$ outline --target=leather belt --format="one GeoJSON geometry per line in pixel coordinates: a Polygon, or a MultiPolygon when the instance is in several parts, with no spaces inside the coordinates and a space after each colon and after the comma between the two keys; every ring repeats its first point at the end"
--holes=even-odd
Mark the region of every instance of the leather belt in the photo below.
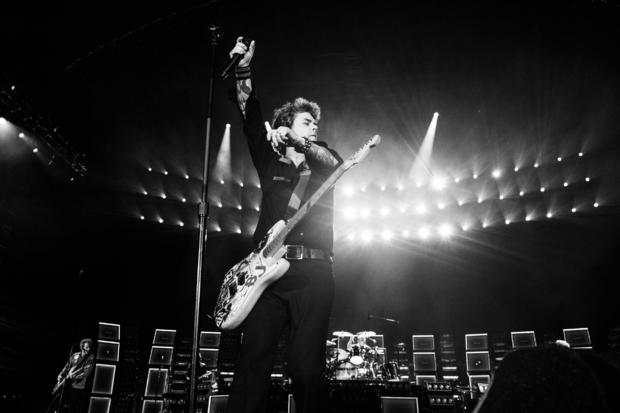
{"type": "Polygon", "coordinates": [[[294,260],[312,259],[319,260],[331,260],[331,254],[326,251],[321,249],[309,248],[302,245],[284,245],[286,252],[284,256],[285,259],[294,260]]]}

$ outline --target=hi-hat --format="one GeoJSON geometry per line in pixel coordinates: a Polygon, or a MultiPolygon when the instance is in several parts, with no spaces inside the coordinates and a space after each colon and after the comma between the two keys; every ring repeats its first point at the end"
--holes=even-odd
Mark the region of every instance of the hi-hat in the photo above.
{"type": "Polygon", "coordinates": [[[371,331],[363,331],[356,333],[356,335],[362,337],[367,338],[365,337],[375,336],[376,334],[375,332],[371,331]]]}
{"type": "Polygon", "coordinates": [[[336,345],[333,341],[327,340],[326,343],[326,347],[335,347],[336,345]]]}
{"type": "Polygon", "coordinates": [[[349,337],[353,336],[353,334],[349,332],[345,331],[334,331],[332,335],[338,337],[349,337]]]}

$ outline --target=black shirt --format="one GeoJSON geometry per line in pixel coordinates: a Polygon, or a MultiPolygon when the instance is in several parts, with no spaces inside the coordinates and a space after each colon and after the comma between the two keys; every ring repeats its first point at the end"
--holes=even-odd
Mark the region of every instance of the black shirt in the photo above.
{"type": "MultiPolygon", "coordinates": [[[[266,131],[261,109],[253,89],[245,106],[244,132],[248,142],[251,156],[259,177],[262,190],[262,197],[259,220],[253,239],[257,244],[277,221],[284,218],[291,195],[299,179],[299,173],[304,164],[297,167],[289,160],[277,154],[266,139],[266,131]]],[[[296,244],[314,248],[320,248],[331,252],[333,248],[333,188],[325,193],[287,237],[284,244],[296,244]]],[[[318,164],[306,157],[307,164],[311,172],[311,176],[302,199],[302,205],[319,187],[331,174],[336,169],[318,164]]],[[[334,151],[328,148],[333,155],[341,162],[340,156],[334,151]]],[[[313,143],[327,148],[326,143],[314,141],[313,143]]]]}

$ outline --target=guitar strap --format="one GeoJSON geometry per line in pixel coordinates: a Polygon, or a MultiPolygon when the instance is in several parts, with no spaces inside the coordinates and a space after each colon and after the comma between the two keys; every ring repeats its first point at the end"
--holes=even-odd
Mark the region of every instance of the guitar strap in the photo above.
{"type": "Polygon", "coordinates": [[[305,160],[300,166],[301,169],[299,173],[300,177],[291,195],[284,218],[287,220],[292,217],[299,208],[307,187],[311,174],[311,172],[305,160]]]}

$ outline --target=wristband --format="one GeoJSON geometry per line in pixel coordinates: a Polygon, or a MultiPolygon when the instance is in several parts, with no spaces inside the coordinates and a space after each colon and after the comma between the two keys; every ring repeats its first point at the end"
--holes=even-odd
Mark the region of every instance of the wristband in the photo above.
{"type": "Polygon", "coordinates": [[[297,148],[297,151],[303,154],[307,153],[309,150],[311,145],[311,141],[306,137],[304,137],[304,143],[297,148]]]}
{"type": "Polygon", "coordinates": [[[239,80],[246,79],[251,77],[251,73],[250,66],[242,67],[237,66],[236,68],[235,66],[235,76],[237,80],[239,80]]]}

